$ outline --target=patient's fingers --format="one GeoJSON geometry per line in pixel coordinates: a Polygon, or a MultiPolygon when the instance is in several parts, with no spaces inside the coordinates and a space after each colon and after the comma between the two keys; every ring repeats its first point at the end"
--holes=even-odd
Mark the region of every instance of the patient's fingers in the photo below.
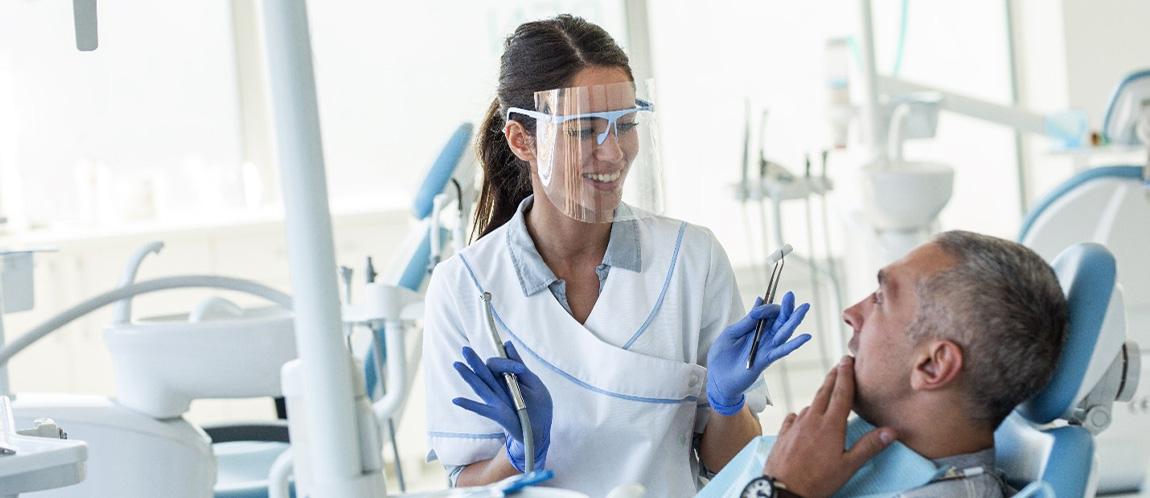
{"type": "Polygon", "coordinates": [[[814,410],[814,413],[821,414],[826,412],[830,397],[836,381],[838,370],[837,366],[831,369],[824,381],[823,385],[818,390],[810,407],[814,410]]]}
{"type": "Polygon", "coordinates": [[[853,358],[849,356],[845,356],[836,368],[839,372],[831,395],[828,411],[846,418],[849,413],[853,405],[855,384],[854,383],[853,358]]]}
{"type": "Polygon", "coordinates": [[[781,436],[787,432],[793,424],[796,418],[796,414],[791,411],[785,418],[780,428],[778,435],[781,436]]]}
{"type": "Polygon", "coordinates": [[[883,428],[872,430],[860,438],[846,453],[848,464],[852,470],[856,470],[860,468],[869,460],[882,451],[894,441],[896,437],[896,432],[891,428],[883,428]]]}

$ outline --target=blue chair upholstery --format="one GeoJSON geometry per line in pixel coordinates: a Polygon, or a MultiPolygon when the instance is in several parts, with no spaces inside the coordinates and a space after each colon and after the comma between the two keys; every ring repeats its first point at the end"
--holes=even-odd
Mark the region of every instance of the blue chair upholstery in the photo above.
{"type": "Polygon", "coordinates": [[[413,213],[417,219],[422,220],[431,214],[433,206],[434,197],[443,192],[461,164],[468,147],[473,131],[473,125],[469,123],[462,123],[455,131],[444,146],[437,158],[428,169],[423,181],[415,196],[413,204],[413,213]]]}
{"type": "Polygon", "coordinates": [[[1062,252],[1052,264],[1066,294],[1070,315],[1070,325],[1066,343],[1051,381],[1041,392],[1021,405],[996,432],[997,461],[1013,486],[1020,487],[1039,480],[1049,484],[1057,497],[1088,497],[1094,494],[1095,445],[1092,433],[1080,425],[1051,424],[1057,420],[1068,418],[1097,380],[1092,374],[1092,363],[1097,363],[1099,344],[1109,344],[1104,336],[1104,326],[1113,295],[1120,294],[1115,285],[1116,264],[1113,257],[1105,247],[1091,243],[1083,243],[1071,247],[1062,252]]]}
{"type": "MultiPolygon", "coordinates": [[[[1145,347],[1150,344],[1150,266],[1145,248],[1150,247],[1150,185],[1142,165],[1091,167],[1073,176],[1037,202],[1026,217],[1018,240],[1049,261],[1071,246],[1088,241],[1104,245],[1118,262],[1116,281],[1121,282],[1124,313],[1114,314],[1113,319],[1128,321],[1127,337],[1145,347]]],[[[1142,392],[1133,394],[1131,409],[1114,410],[1110,428],[1095,437],[1095,453],[1098,464],[1098,490],[1099,494],[1133,492],[1144,488],[1150,466],[1150,433],[1144,430],[1150,422],[1150,412],[1133,407],[1145,405],[1150,397],[1142,392]]],[[[1135,383],[1150,384],[1150,349],[1142,349],[1141,378],[1135,383]]]]}

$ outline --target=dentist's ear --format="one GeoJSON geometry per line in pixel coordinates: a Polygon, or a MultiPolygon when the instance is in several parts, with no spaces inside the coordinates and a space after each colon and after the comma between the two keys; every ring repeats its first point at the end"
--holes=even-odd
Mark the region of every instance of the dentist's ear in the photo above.
{"type": "Polygon", "coordinates": [[[962,349],[952,341],[944,340],[926,340],[915,349],[915,360],[914,369],[911,375],[911,385],[914,390],[934,390],[950,385],[958,376],[962,369],[964,361],[962,349]]]}
{"type": "Polygon", "coordinates": [[[513,120],[509,120],[505,126],[503,131],[511,150],[516,157],[523,161],[530,162],[536,158],[536,154],[534,145],[534,141],[530,134],[520,122],[513,120]]]}

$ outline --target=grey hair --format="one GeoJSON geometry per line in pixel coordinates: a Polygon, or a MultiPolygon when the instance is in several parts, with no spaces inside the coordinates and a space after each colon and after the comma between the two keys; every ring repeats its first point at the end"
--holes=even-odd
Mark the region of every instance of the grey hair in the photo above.
{"type": "Polygon", "coordinates": [[[1019,403],[1036,394],[1048,383],[1053,374],[1067,335],[1069,314],[1065,298],[1053,269],[1035,252],[1017,243],[989,236],[963,231],[949,231],[936,236],[932,242],[955,260],[953,266],[921,280],[916,287],[919,307],[909,327],[910,338],[916,344],[927,338],[951,340],[962,348],[964,362],[961,388],[967,393],[968,411],[973,420],[996,428],[1019,403]]]}

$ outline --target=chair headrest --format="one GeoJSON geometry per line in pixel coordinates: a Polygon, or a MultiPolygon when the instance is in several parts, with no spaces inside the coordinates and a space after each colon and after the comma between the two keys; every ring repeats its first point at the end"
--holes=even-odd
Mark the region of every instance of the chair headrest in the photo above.
{"type": "Polygon", "coordinates": [[[1136,129],[1138,120],[1145,102],[1150,96],[1150,70],[1142,70],[1131,73],[1127,76],[1115,87],[1107,105],[1103,121],[1102,130],[1111,143],[1125,145],[1137,145],[1143,140],[1137,134],[1136,129]]]}
{"type": "Polygon", "coordinates": [[[1114,257],[1104,246],[1093,243],[1080,243],[1066,249],[1056,257],[1052,265],[1067,299],[1069,311],[1069,328],[1065,344],[1052,379],[1042,391],[1019,407],[1018,412],[1033,423],[1045,424],[1060,418],[1067,413],[1080,401],[1079,396],[1084,387],[1088,389],[1093,386],[1083,386],[1091,366],[1091,361],[1102,337],[1103,325],[1115,287],[1116,265],[1114,257]]]}
{"type": "Polygon", "coordinates": [[[420,186],[414,198],[413,211],[416,219],[423,219],[430,215],[433,209],[435,196],[443,191],[454,174],[470,142],[473,126],[469,123],[463,123],[455,131],[444,146],[437,158],[428,169],[420,186]]]}

